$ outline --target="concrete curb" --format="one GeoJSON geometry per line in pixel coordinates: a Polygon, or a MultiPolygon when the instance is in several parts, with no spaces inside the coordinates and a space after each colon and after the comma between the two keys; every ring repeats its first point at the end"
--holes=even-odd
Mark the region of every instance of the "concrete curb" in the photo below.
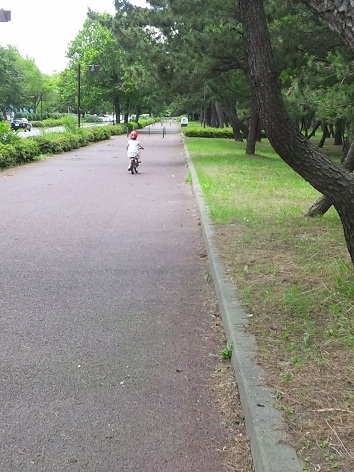
{"type": "Polygon", "coordinates": [[[225,269],[214,244],[214,233],[209,214],[194,166],[189,153],[184,143],[185,156],[192,178],[192,187],[196,199],[211,272],[216,291],[219,306],[228,343],[232,343],[233,347],[232,363],[236,376],[242,408],[245,418],[246,429],[250,442],[255,472],[301,472],[303,469],[294,449],[288,445],[284,431],[282,416],[280,412],[274,408],[274,398],[271,390],[264,386],[265,373],[256,365],[255,358],[256,347],[255,338],[246,332],[248,320],[239,303],[234,285],[226,281],[225,269]]]}

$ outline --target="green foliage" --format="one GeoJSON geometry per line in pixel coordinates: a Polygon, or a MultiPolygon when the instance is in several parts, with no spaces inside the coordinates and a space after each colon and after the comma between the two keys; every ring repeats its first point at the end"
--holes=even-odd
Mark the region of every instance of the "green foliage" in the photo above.
{"type": "MultiPolygon", "coordinates": [[[[249,122],[251,93],[248,85],[241,25],[233,0],[227,0],[221,4],[215,0],[196,0],[190,5],[183,0],[160,0],[157,8],[141,8],[124,1],[116,3],[117,14],[114,18],[105,13],[89,12],[82,28],[68,48],[69,65],[65,71],[49,77],[41,74],[33,60],[22,58],[15,47],[0,48],[0,111],[16,111],[16,116],[25,116],[38,128],[42,120],[59,119],[52,112],[77,111],[78,66],[81,65],[81,108],[84,113],[106,113],[115,108],[116,113],[139,116],[146,112],[158,115],[168,110],[173,114],[187,113],[198,115],[212,109],[216,101],[235,109],[237,104],[237,115],[245,123],[249,122]],[[89,63],[100,66],[92,73],[88,67],[89,63]]],[[[325,119],[333,125],[342,119],[344,131],[347,131],[353,118],[353,61],[348,49],[340,45],[336,33],[324,27],[302,2],[271,0],[264,3],[285,99],[293,121],[300,123],[303,119],[309,125],[313,119],[325,119]]],[[[182,131],[189,136],[220,136],[217,131],[194,131],[189,127],[182,131]]],[[[221,136],[233,138],[232,133],[223,131],[221,136]]],[[[87,122],[99,119],[88,115],[87,122]]],[[[42,126],[55,126],[52,122],[42,126]]]]}
{"type": "Polygon", "coordinates": [[[232,343],[227,343],[225,347],[221,350],[219,354],[222,359],[226,359],[230,360],[232,356],[233,347],[232,343]]]}
{"type": "Polygon", "coordinates": [[[127,132],[127,124],[117,124],[115,125],[111,125],[105,126],[110,132],[111,135],[119,135],[126,134],[127,132]]]}
{"type": "Polygon", "coordinates": [[[211,353],[210,352],[209,357],[215,357],[219,358],[223,360],[230,360],[232,356],[233,347],[232,343],[226,343],[226,346],[222,349],[220,350],[218,355],[211,353]]]}
{"type": "Polygon", "coordinates": [[[74,134],[79,132],[77,120],[69,116],[66,116],[60,120],[61,123],[64,127],[67,132],[72,133],[74,134]]]}
{"type": "Polygon", "coordinates": [[[155,123],[160,122],[160,117],[154,118],[142,118],[140,117],[138,121],[138,123],[131,123],[131,125],[138,126],[138,128],[143,128],[155,123]]]}
{"type": "Polygon", "coordinates": [[[86,129],[75,130],[74,133],[69,131],[62,133],[53,133],[50,135],[36,136],[33,138],[39,145],[41,154],[57,154],[88,145],[88,144],[102,140],[109,139],[111,135],[111,127],[101,126],[103,127],[93,127],[86,129]]]}
{"type": "Polygon", "coordinates": [[[33,60],[28,58],[24,59],[13,45],[5,48],[0,47],[0,109],[3,113],[7,111],[15,111],[18,117],[18,110],[23,109],[21,116],[27,116],[30,110],[35,112],[40,103],[41,105],[41,112],[45,113],[52,104],[52,101],[55,94],[54,81],[50,78],[41,73],[33,60]]]}
{"type": "Polygon", "coordinates": [[[34,136],[33,139],[38,144],[39,148],[39,154],[47,155],[51,154],[55,154],[57,152],[54,152],[53,139],[54,134],[50,135],[51,134],[42,134],[44,135],[34,136]]]}
{"type": "Polygon", "coordinates": [[[62,115],[62,117],[58,119],[51,118],[42,120],[43,121],[34,121],[32,122],[32,126],[38,128],[50,128],[60,126],[64,126],[65,120],[65,115],[62,115]]]}
{"type": "Polygon", "coordinates": [[[21,118],[26,117],[29,121],[33,122],[49,120],[53,121],[54,120],[60,120],[65,115],[61,113],[51,113],[45,112],[41,114],[42,113],[34,113],[16,112],[15,114],[15,118],[21,118]]]}
{"type": "Polygon", "coordinates": [[[11,167],[16,165],[16,150],[14,146],[9,144],[3,145],[5,144],[0,143],[0,168],[6,168],[11,167]]]}
{"type": "Polygon", "coordinates": [[[190,4],[180,0],[172,2],[165,0],[159,2],[159,8],[145,9],[134,7],[127,2],[120,2],[114,24],[118,40],[125,50],[126,66],[130,76],[139,84],[139,90],[146,90],[146,83],[154,84],[152,92],[156,100],[164,101],[165,105],[173,114],[200,111],[204,105],[208,105],[217,99],[232,103],[249,97],[248,91],[246,98],[243,94],[247,87],[244,75],[240,74],[238,80],[234,80],[235,70],[242,68],[242,40],[234,2],[230,0],[221,3],[214,0],[205,1],[197,0],[190,4]],[[137,49],[140,53],[137,60],[137,49]]]}
{"type": "Polygon", "coordinates": [[[25,78],[24,73],[18,61],[20,57],[16,49],[10,46],[6,48],[0,47],[0,109],[3,112],[7,110],[12,106],[16,107],[21,106],[24,100],[25,92],[25,78]]]}
{"type": "Polygon", "coordinates": [[[5,144],[12,144],[17,143],[20,139],[16,132],[10,128],[9,124],[6,122],[0,122],[0,143],[5,144]]]}
{"type": "Polygon", "coordinates": [[[233,132],[231,128],[217,128],[196,126],[192,126],[188,125],[189,126],[181,128],[182,133],[187,137],[215,138],[223,138],[234,139],[233,132]]]}
{"type": "Polygon", "coordinates": [[[29,138],[27,139],[21,139],[16,136],[11,142],[0,142],[0,168],[5,168],[10,167],[33,160],[39,153],[39,145],[29,138]]]}
{"type": "MultiPolygon", "coordinates": [[[[122,107],[129,102],[133,103],[134,85],[127,82],[122,64],[122,49],[115,39],[110,27],[111,19],[110,15],[90,12],[81,30],[73,41],[69,44],[68,55],[70,61],[69,66],[60,76],[58,85],[64,106],[77,110],[77,91],[78,75],[80,70],[81,110],[92,114],[115,108],[116,113],[123,112],[122,107]],[[89,64],[97,65],[96,71],[90,71],[89,64]]],[[[127,108],[124,112],[130,112],[127,108]]]]}
{"type": "Polygon", "coordinates": [[[40,149],[38,145],[34,140],[29,138],[25,139],[21,139],[15,144],[16,158],[16,162],[19,164],[27,162],[32,161],[39,155],[40,149]]]}
{"type": "MultiPolygon", "coordinates": [[[[13,131],[13,141],[4,143],[0,141],[0,168],[5,168],[15,166],[27,162],[35,160],[42,155],[46,156],[49,155],[58,154],[82,147],[98,141],[109,139],[111,135],[119,135],[126,134],[126,124],[114,125],[104,126],[76,129],[72,132],[68,131],[61,133],[48,133],[23,139],[19,138],[13,131]]],[[[10,131],[7,124],[0,122],[0,137],[2,127],[6,127],[6,131],[10,131]]]]}
{"type": "Polygon", "coordinates": [[[298,108],[299,112],[299,116],[308,114],[314,118],[325,119],[330,123],[335,124],[339,119],[349,123],[354,120],[354,116],[352,102],[354,95],[354,71],[352,58],[341,48],[337,48],[336,50],[328,52],[325,57],[321,58],[315,57],[308,54],[303,54],[306,62],[301,69],[297,70],[297,75],[290,77],[291,85],[287,94],[287,99],[290,110],[298,108]]]}
{"type": "Polygon", "coordinates": [[[290,320],[283,335],[289,353],[300,350],[306,353],[315,349],[318,343],[341,343],[350,348],[354,348],[354,316],[353,307],[354,293],[353,282],[354,274],[351,265],[342,261],[345,256],[342,232],[338,216],[333,210],[327,214],[325,220],[307,219],[302,216],[304,208],[317,196],[316,191],[289,169],[280,159],[266,142],[259,144],[256,148],[261,155],[251,158],[244,155],[245,144],[219,139],[186,138],[186,144],[191,153],[211,216],[215,224],[237,224],[244,228],[245,247],[253,247],[256,260],[262,252],[261,242],[270,240],[269,258],[261,263],[247,263],[247,271],[244,262],[240,268],[245,277],[264,282],[262,295],[257,295],[257,300],[261,300],[262,307],[266,306],[290,320]],[[294,257],[293,264],[297,268],[291,278],[284,277],[283,283],[275,288],[274,281],[284,269],[271,259],[271,253],[278,254],[277,246],[294,257]],[[323,265],[323,254],[327,255],[323,265]],[[259,241],[255,247],[254,240],[259,241]]]}

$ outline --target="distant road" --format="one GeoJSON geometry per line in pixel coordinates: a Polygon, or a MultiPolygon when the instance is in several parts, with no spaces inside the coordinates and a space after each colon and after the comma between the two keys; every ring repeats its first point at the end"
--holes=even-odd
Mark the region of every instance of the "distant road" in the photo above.
{"type": "MultiPolygon", "coordinates": [[[[44,128],[33,128],[33,126],[31,132],[23,131],[19,131],[18,134],[19,137],[24,138],[31,136],[41,135],[44,130],[44,133],[61,132],[65,131],[65,128],[62,126],[56,126],[58,127],[44,128]]],[[[108,125],[111,123],[109,122],[104,122],[100,123],[92,123],[84,124],[81,126],[82,128],[96,126],[103,126],[108,125]]]]}
{"type": "Polygon", "coordinates": [[[26,131],[20,131],[17,133],[19,137],[24,138],[31,136],[39,135],[42,134],[43,130],[46,133],[57,132],[61,132],[65,130],[64,127],[60,126],[59,127],[47,128],[32,128],[32,130],[28,132],[26,131]]]}

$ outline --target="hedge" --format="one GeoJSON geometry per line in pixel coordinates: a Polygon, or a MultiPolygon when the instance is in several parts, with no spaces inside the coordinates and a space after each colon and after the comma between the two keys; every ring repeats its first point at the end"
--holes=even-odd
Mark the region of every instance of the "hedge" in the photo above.
{"type": "Polygon", "coordinates": [[[233,132],[231,128],[220,128],[204,127],[192,125],[190,128],[189,125],[186,127],[181,127],[181,130],[184,135],[188,137],[192,137],[215,138],[221,138],[234,139],[233,132]]]}
{"type": "Polygon", "coordinates": [[[15,166],[17,163],[16,155],[17,156],[16,150],[14,146],[9,144],[4,144],[0,143],[0,168],[6,168],[15,166]]]}
{"type": "Polygon", "coordinates": [[[132,130],[151,123],[157,121],[157,119],[152,119],[148,120],[139,120],[139,124],[135,123],[122,124],[82,128],[73,132],[68,132],[45,134],[21,139],[16,137],[14,142],[6,144],[0,143],[0,168],[8,168],[38,159],[42,155],[47,155],[58,154],[82,147],[95,142],[108,139],[113,135],[119,135],[126,134],[132,130]]]}

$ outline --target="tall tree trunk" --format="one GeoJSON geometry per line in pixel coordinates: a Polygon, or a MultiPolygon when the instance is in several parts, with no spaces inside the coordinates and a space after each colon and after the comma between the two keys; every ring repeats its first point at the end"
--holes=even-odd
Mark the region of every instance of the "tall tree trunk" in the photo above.
{"type": "Polygon", "coordinates": [[[257,108],[256,99],[253,93],[252,97],[251,114],[250,127],[249,132],[247,138],[246,155],[255,155],[256,151],[256,142],[258,138],[259,126],[259,114],[257,108]]]}
{"type": "Polygon", "coordinates": [[[334,129],[333,124],[330,123],[328,126],[328,127],[329,136],[327,136],[333,138],[335,137],[335,133],[334,129]]]}
{"type": "Polygon", "coordinates": [[[334,137],[334,145],[339,145],[343,146],[343,140],[344,128],[344,124],[342,119],[338,119],[336,122],[335,126],[334,137]]]}
{"type": "Polygon", "coordinates": [[[215,103],[212,103],[211,108],[211,127],[217,128],[219,127],[218,116],[216,110],[215,103]]]}
{"type": "Polygon", "coordinates": [[[201,127],[205,127],[205,112],[203,108],[200,114],[200,125],[201,127]]]}
{"type": "Polygon", "coordinates": [[[130,104],[130,101],[128,97],[125,104],[124,118],[124,122],[126,125],[129,121],[130,104]]]}
{"type": "MultiPolygon", "coordinates": [[[[309,217],[322,216],[331,208],[332,202],[329,198],[325,196],[321,196],[306,212],[305,216],[309,217]]],[[[343,161],[343,167],[350,172],[354,172],[354,141],[350,147],[343,161]]]]}
{"type": "Polygon", "coordinates": [[[326,140],[329,137],[329,133],[328,126],[325,120],[323,120],[322,123],[322,131],[323,131],[321,139],[318,145],[319,148],[321,148],[323,147],[326,140]]]}
{"type": "Polygon", "coordinates": [[[333,163],[304,137],[294,126],[287,114],[280,90],[280,85],[274,59],[262,0],[239,0],[242,22],[245,32],[245,37],[250,71],[251,85],[256,96],[261,120],[271,144],[280,157],[296,172],[320,192],[327,196],[335,207],[340,217],[343,226],[344,234],[351,259],[354,265],[354,177],[348,171],[333,163]]]}
{"type": "Polygon", "coordinates": [[[209,104],[206,109],[205,116],[205,121],[207,125],[207,126],[211,126],[211,107],[209,104]]]}
{"type": "Polygon", "coordinates": [[[114,94],[113,101],[114,108],[116,117],[115,122],[118,123],[120,122],[120,116],[121,112],[120,99],[118,93],[115,92],[114,94]]]}
{"type": "Polygon", "coordinates": [[[219,101],[215,101],[215,109],[218,117],[219,127],[220,128],[224,128],[225,124],[224,114],[221,103],[219,101]]]}
{"type": "Polygon", "coordinates": [[[308,137],[308,129],[306,121],[306,117],[303,117],[301,123],[301,127],[300,131],[302,134],[302,131],[307,139],[308,137]]]}

